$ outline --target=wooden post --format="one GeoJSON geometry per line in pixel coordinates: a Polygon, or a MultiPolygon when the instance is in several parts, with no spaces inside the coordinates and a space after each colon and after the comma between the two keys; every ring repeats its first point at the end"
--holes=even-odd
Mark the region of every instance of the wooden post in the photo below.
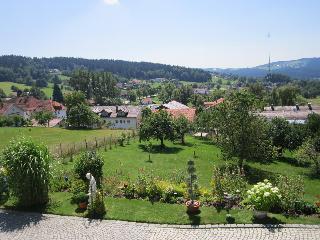
{"type": "Polygon", "coordinates": [[[62,143],[60,143],[60,156],[61,158],[63,154],[62,151],[62,143]]]}
{"type": "Polygon", "coordinates": [[[83,141],[85,141],[85,145],[86,151],[88,149],[88,145],[86,139],[83,141]]]}
{"type": "Polygon", "coordinates": [[[95,138],[96,148],[98,148],[98,144],[96,136],[95,138]]]}

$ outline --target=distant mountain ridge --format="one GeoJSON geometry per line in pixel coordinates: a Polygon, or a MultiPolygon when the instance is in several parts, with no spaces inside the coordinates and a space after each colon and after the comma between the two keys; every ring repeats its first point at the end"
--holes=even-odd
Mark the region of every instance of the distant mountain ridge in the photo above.
{"type": "MultiPolygon", "coordinates": [[[[303,79],[320,79],[320,58],[302,58],[302,59],[287,61],[279,61],[270,63],[272,73],[279,73],[287,75],[292,78],[303,79]]],[[[262,65],[250,68],[230,68],[226,69],[216,68],[210,68],[204,69],[211,72],[215,72],[250,77],[264,77],[268,72],[269,64],[262,65]]]]}

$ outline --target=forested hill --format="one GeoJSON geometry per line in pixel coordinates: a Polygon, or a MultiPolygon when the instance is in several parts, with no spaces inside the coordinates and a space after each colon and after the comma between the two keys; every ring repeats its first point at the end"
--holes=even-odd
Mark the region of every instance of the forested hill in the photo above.
{"type": "Polygon", "coordinates": [[[61,71],[70,72],[76,69],[82,68],[94,71],[107,71],[125,78],[152,79],[157,78],[176,79],[185,81],[202,82],[208,81],[211,77],[210,73],[201,69],[188,68],[184,67],[153,63],[145,62],[133,62],[118,60],[101,59],[97,60],[89,59],[64,57],[44,58],[33,58],[9,55],[11,56],[0,56],[0,81],[11,81],[15,82],[18,78],[30,77],[33,79],[37,79],[47,73],[48,73],[49,69],[57,69],[61,71]]]}
{"type": "MultiPolygon", "coordinates": [[[[320,58],[304,58],[296,60],[286,61],[271,62],[271,69],[272,73],[278,73],[290,76],[291,78],[302,79],[320,79],[320,58]]],[[[251,68],[242,68],[234,69],[230,68],[228,69],[219,69],[215,68],[205,69],[209,71],[227,74],[250,77],[263,77],[267,75],[269,68],[269,64],[258,66],[251,68]]]]}

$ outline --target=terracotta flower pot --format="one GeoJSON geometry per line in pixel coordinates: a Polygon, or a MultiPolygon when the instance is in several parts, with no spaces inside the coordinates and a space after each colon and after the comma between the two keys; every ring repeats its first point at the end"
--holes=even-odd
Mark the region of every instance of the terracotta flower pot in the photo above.
{"type": "Polygon", "coordinates": [[[194,201],[190,200],[185,203],[186,204],[188,213],[195,213],[199,211],[200,206],[200,202],[195,200],[194,201]]]}
{"type": "Polygon", "coordinates": [[[85,202],[80,202],[79,204],[79,208],[82,209],[86,209],[87,207],[87,203],[85,202]]]}

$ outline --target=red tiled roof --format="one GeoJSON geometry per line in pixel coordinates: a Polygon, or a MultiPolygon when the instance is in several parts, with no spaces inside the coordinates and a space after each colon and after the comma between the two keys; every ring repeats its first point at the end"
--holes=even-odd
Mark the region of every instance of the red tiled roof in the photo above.
{"type": "Polygon", "coordinates": [[[204,102],[204,106],[207,108],[214,107],[219,104],[223,102],[224,102],[224,98],[219,98],[218,100],[211,102],[204,102]]]}
{"type": "Polygon", "coordinates": [[[31,96],[26,96],[28,97],[19,97],[11,99],[8,101],[3,103],[3,107],[0,110],[0,114],[2,114],[6,112],[12,105],[14,105],[18,107],[27,112],[29,112],[48,111],[54,112],[56,110],[60,110],[65,109],[63,105],[57,102],[50,100],[40,100],[35,98],[31,96]]]}
{"type": "Polygon", "coordinates": [[[192,108],[188,108],[190,109],[166,109],[164,110],[168,112],[168,113],[172,115],[172,117],[176,119],[177,118],[181,116],[185,116],[190,122],[193,122],[195,118],[196,113],[196,109],[192,108]]]}

